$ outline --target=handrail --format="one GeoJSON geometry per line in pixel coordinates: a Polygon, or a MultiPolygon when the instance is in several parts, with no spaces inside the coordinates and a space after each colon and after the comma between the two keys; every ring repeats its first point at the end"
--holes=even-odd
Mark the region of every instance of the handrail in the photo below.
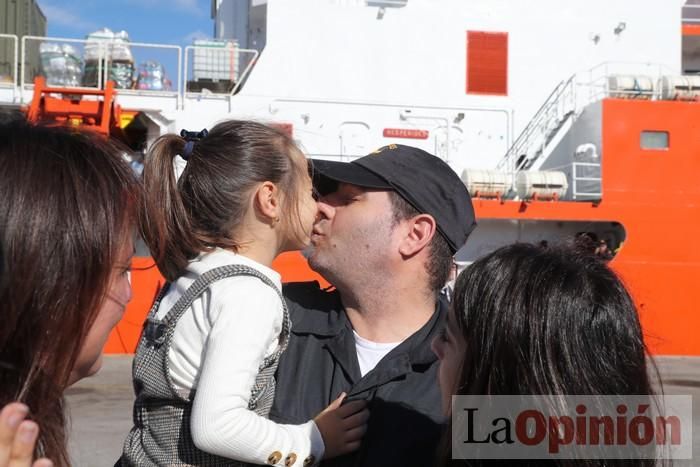
{"type": "MultiPolygon", "coordinates": [[[[662,64],[630,62],[604,62],[596,65],[587,70],[574,74],[567,80],[559,83],[540,107],[522,131],[497,165],[497,169],[506,170],[516,175],[518,171],[522,170],[527,162],[527,157],[518,165],[517,158],[523,154],[528,155],[532,149],[533,143],[542,141],[542,152],[553,136],[570,115],[575,115],[583,108],[591,103],[610,96],[610,90],[608,86],[608,78],[614,75],[614,69],[627,66],[636,68],[629,71],[625,74],[639,74],[640,67],[646,67],[648,74],[653,75],[654,89],[648,95],[652,98],[658,98],[656,86],[656,81],[665,73],[673,74],[673,70],[668,65],[662,64]],[[587,87],[589,91],[587,97],[576,92],[577,87],[587,87]],[[558,109],[559,104],[564,107],[558,109]],[[580,96],[584,99],[579,102],[580,96]],[[555,123],[554,127],[549,125],[555,123]],[[566,101],[571,98],[571,102],[566,101]]],[[[615,91],[623,95],[625,91],[615,91]]]]}
{"type": "MultiPolygon", "coordinates": [[[[609,67],[615,65],[632,65],[639,68],[640,63],[632,62],[603,62],[564,81],[559,82],[514,142],[512,137],[513,125],[513,114],[509,111],[503,111],[508,115],[507,152],[498,164],[498,168],[520,169],[513,164],[523,148],[536,136],[542,136],[535,133],[545,128],[557,105],[565,102],[564,97],[569,97],[568,91],[575,97],[575,86],[582,86],[575,80],[587,72],[589,78],[587,86],[593,90],[597,85],[600,89],[598,94],[588,96],[589,101],[608,94],[607,83],[600,81],[610,74],[609,67]],[[594,77],[598,72],[602,72],[600,77],[594,77]]],[[[0,34],[0,38],[12,38],[15,42],[15,55],[13,81],[16,95],[19,90],[20,100],[25,101],[25,91],[32,88],[32,84],[28,79],[26,66],[19,66],[26,62],[28,51],[28,41],[59,42],[87,45],[98,41],[91,39],[78,39],[43,36],[23,36],[19,42],[16,35],[0,34]]],[[[183,61],[183,47],[177,45],[134,42],[124,42],[126,46],[177,50],[177,89],[173,91],[148,91],[124,89],[123,94],[140,94],[176,96],[179,108],[184,108],[184,102],[188,94],[186,82],[188,70],[188,51],[200,46],[186,46],[183,61]]],[[[241,89],[259,58],[260,52],[254,49],[235,49],[236,54],[253,54],[231,90],[220,97],[228,98],[230,107],[232,97],[241,89]]],[[[108,71],[105,63],[112,61],[108,55],[98,61],[98,81],[94,88],[102,89],[108,71]]],[[[656,67],[656,72],[659,76],[663,73],[673,74],[673,70],[665,64],[645,63],[647,67],[656,67]]],[[[116,40],[104,39],[105,49],[117,44],[116,40]]],[[[477,109],[463,109],[470,110],[491,111],[502,112],[503,110],[484,107],[477,109]]],[[[581,107],[574,99],[572,110],[576,111],[581,107]]],[[[404,107],[418,108],[422,107],[408,104],[404,107]]],[[[100,55],[107,52],[100,49],[100,55]]],[[[376,103],[365,103],[369,105],[379,105],[376,103]]],[[[403,106],[398,103],[388,105],[403,106]]],[[[309,98],[301,100],[310,102],[309,98]]],[[[440,108],[424,106],[424,108],[440,108]]]]}
{"type": "MultiPolygon", "coordinates": [[[[587,70],[577,73],[577,78],[581,80],[586,76],[587,80],[576,84],[588,88],[588,101],[583,104],[585,105],[611,96],[608,84],[608,78],[617,75],[642,75],[652,78],[654,85],[652,91],[643,93],[653,99],[659,99],[658,90],[656,86],[658,79],[665,75],[675,75],[674,71],[668,64],[646,62],[646,63],[626,61],[618,61],[614,62],[602,62],[587,70]],[[623,67],[633,67],[633,70],[627,69],[623,69],[623,67]],[[644,74],[639,70],[644,66],[644,74]]],[[[626,94],[626,92],[617,90],[616,94],[626,94]]],[[[630,95],[637,93],[629,92],[630,95]]]]}
{"type": "MultiPolygon", "coordinates": [[[[562,97],[568,89],[573,89],[573,83],[575,74],[566,81],[561,81],[554,89],[536,112],[532,118],[514,142],[509,148],[505,155],[497,165],[497,169],[506,169],[515,175],[524,166],[525,160],[518,165],[517,159],[523,148],[529,145],[537,130],[543,130],[544,123],[549,123],[551,119],[551,113],[561,102],[562,97]]],[[[546,135],[538,134],[538,136],[546,137],[546,135]]],[[[561,115],[567,115],[566,111],[561,115]]]]}
{"type": "Polygon", "coordinates": [[[13,90],[12,95],[13,101],[16,99],[18,91],[18,62],[18,55],[19,51],[18,46],[19,39],[17,35],[11,34],[0,34],[0,39],[12,39],[13,45],[13,56],[12,79],[12,88],[13,90]]]}
{"type": "MultiPolygon", "coordinates": [[[[700,18],[692,18],[683,16],[683,10],[681,14],[681,19],[682,23],[700,23],[700,18]]],[[[700,9],[700,5],[694,4],[686,4],[682,6],[682,10],[688,9],[691,10],[696,10],[700,9]]]]}
{"type": "Polygon", "coordinates": [[[497,166],[497,168],[502,168],[508,161],[509,156],[517,151],[514,150],[520,147],[524,141],[532,132],[532,130],[539,121],[540,115],[544,115],[546,109],[548,109],[551,101],[558,96],[564,85],[564,81],[561,81],[550,94],[534,115],[528,124],[523,130],[517,139],[516,139],[507,152],[505,157],[501,160],[497,166]]]}
{"type": "Polygon", "coordinates": [[[244,70],[241,74],[234,87],[229,95],[232,96],[236,94],[242,84],[246,80],[248,75],[256,63],[260,53],[254,49],[238,49],[238,53],[251,53],[254,55],[244,70]]]}
{"type": "MultiPolygon", "coordinates": [[[[63,42],[79,44],[87,44],[89,41],[85,39],[77,39],[57,37],[38,36],[24,35],[21,40],[21,61],[23,65],[21,68],[20,85],[21,101],[25,102],[25,89],[33,88],[33,79],[31,83],[25,83],[26,73],[27,41],[56,42],[63,42]]],[[[100,59],[98,60],[97,81],[96,86],[80,86],[74,88],[86,90],[96,89],[101,90],[107,77],[105,73],[107,67],[102,66],[104,58],[100,55],[100,59]]],[[[100,48],[100,54],[104,51],[100,48]]]]}
{"type": "Polygon", "coordinates": [[[593,163],[579,162],[574,162],[572,165],[572,196],[574,200],[578,199],[580,197],[585,197],[588,199],[593,198],[602,199],[602,174],[596,177],[580,177],[577,175],[578,171],[578,167],[590,167],[597,168],[600,172],[601,166],[600,162],[593,163]],[[600,191],[595,192],[591,191],[587,192],[578,192],[578,182],[587,182],[600,183],[600,191]]]}
{"type": "MultiPolygon", "coordinates": [[[[177,50],[177,91],[146,91],[150,94],[157,93],[163,95],[167,94],[168,95],[178,94],[178,98],[181,93],[182,77],[182,47],[174,45],[166,44],[132,42],[128,42],[124,45],[136,47],[146,47],[158,49],[164,49],[177,50]]],[[[134,94],[139,94],[143,93],[143,90],[124,89],[119,91],[122,92],[127,91],[127,93],[134,94]]],[[[113,45],[113,41],[108,44],[113,45]]],[[[107,62],[109,62],[109,57],[107,57],[107,62]]]]}
{"type": "MultiPolygon", "coordinates": [[[[74,89],[103,89],[104,84],[108,78],[110,59],[110,48],[120,43],[115,40],[105,39],[76,39],[70,38],[26,35],[21,38],[21,61],[24,65],[27,58],[27,41],[34,41],[45,43],[66,43],[86,45],[96,43],[105,45],[99,48],[99,55],[97,59],[97,82],[95,86],[75,86],[74,89]]],[[[129,41],[122,44],[128,47],[147,47],[153,49],[164,49],[177,51],[177,91],[151,91],[128,89],[119,89],[120,93],[125,94],[175,96],[179,105],[181,93],[182,79],[182,47],[176,45],[134,42],[129,41]]],[[[32,83],[26,83],[26,67],[22,65],[19,87],[24,101],[24,91],[33,87],[32,83]]]]}
{"type": "Polygon", "coordinates": [[[603,68],[607,74],[610,67],[628,66],[639,67],[641,66],[658,68],[659,74],[662,74],[663,69],[667,74],[676,74],[673,68],[667,64],[661,63],[644,62],[626,61],[605,61],[607,62],[602,62],[582,72],[576,73],[576,75],[580,75],[584,73],[591,73],[596,70],[603,68]]]}
{"type": "Polygon", "coordinates": [[[240,56],[243,54],[252,54],[252,58],[248,62],[246,66],[242,72],[232,71],[230,77],[235,83],[230,92],[224,93],[212,93],[222,98],[227,98],[229,101],[229,112],[231,109],[231,97],[238,92],[252,69],[255,65],[260,54],[259,50],[251,49],[246,49],[238,48],[235,42],[231,42],[231,47],[223,47],[219,48],[203,45],[193,45],[185,47],[184,74],[185,86],[182,91],[183,101],[182,108],[185,104],[185,99],[190,94],[201,94],[187,90],[187,85],[189,66],[189,51],[204,50],[219,52],[224,51],[230,51],[235,55],[234,59],[237,67],[240,62],[240,56]]]}

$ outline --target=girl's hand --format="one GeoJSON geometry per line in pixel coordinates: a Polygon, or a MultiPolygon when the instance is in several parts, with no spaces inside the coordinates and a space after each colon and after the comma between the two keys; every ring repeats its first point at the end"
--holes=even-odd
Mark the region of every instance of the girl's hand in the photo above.
{"type": "Polygon", "coordinates": [[[347,394],[343,393],[318,415],[314,420],[323,438],[325,446],[324,460],[330,458],[356,451],[360,446],[361,438],[365,435],[369,413],[366,401],[354,401],[341,405],[347,394]]]}
{"type": "Polygon", "coordinates": [[[29,412],[27,407],[20,403],[12,403],[5,406],[0,413],[0,467],[52,467],[53,463],[47,459],[40,459],[32,463],[35,447],[39,432],[39,428],[36,423],[25,419],[29,412]]]}

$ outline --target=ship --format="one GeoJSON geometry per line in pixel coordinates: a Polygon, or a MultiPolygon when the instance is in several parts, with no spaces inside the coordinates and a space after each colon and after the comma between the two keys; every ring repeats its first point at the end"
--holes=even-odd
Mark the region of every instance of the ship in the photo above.
{"type": "MultiPolygon", "coordinates": [[[[95,38],[81,39],[0,35],[0,44],[14,52],[8,79],[0,80],[0,106],[26,109],[31,118],[55,118],[120,136],[134,150],[134,161],[161,134],[207,128],[224,119],[255,119],[275,126],[291,135],[310,158],[351,161],[387,144],[398,143],[419,147],[445,160],[465,182],[473,199],[479,225],[454,258],[462,268],[496,248],[515,242],[547,244],[582,235],[604,254],[631,291],[639,312],[647,345],[652,355],[700,356],[700,286],[700,189],[700,2],[677,0],[539,0],[531,3],[512,0],[212,0],[213,40],[200,40],[189,46],[127,42],[132,54],[157,56],[169,66],[172,87],[116,86],[109,80],[116,64],[125,63],[114,57],[115,37],[95,49],[95,38]],[[53,52],[67,54],[66,49],[94,53],[91,82],[47,83],[45,74],[29,61],[45,43],[61,45],[53,52]]],[[[164,281],[145,251],[133,261],[134,298],[107,343],[107,353],[134,353],[146,312],[164,281]]],[[[298,252],[281,255],[274,264],[286,281],[320,280],[298,252]]]]}

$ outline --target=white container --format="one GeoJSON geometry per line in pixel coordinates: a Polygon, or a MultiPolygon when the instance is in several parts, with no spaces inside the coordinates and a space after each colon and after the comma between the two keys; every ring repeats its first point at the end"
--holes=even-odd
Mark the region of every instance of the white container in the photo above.
{"type": "Polygon", "coordinates": [[[193,79],[196,80],[206,79],[211,80],[224,80],[237,81],[239,72],[239,66],[237,56],[237,45],[235,41],[199,40],[194,40],[193,73],[193,79]]]}
{"type": "Polygon", "coordinates": [[[666,100],[696,101],[700,96],[700,76],[694,75],[686,75],[684,76],[663,76],[659,81],[659,87],[661,94],[661,99],[666,100]]]}
{"type": "Polygon", "coordinates": [[[465,184],[471,196],[476,197],[497,197],[505,195],[509,191],[511,183],[511,176],[505,172],[490,170],[466,169],[462,172],[461,179],[465,184]]]}
{"type": "Polygon", "coordinates": [[[551,199],[564,197],[568,188],[568,181],[565,173],[558,171],[522,171],[517,174],[516,181],[516,188],[519,199],[530,199],[534,198],[551,199]]]}
{"type": "Polygon", "coordinates": [[[648,100],[652,98],[654,93],[654,81],[651,77],[642,75],[612,75],[608,77],[608,86],[609,96],[613,98],[626,99],[637,99],[648,100]]]}

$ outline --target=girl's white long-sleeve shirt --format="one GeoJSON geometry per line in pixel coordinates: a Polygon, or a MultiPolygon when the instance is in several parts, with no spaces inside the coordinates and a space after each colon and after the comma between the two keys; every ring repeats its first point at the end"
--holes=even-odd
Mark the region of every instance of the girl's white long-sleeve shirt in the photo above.
{"type": "MultiPolygon", "coordinates": [[[[272,455],[280,460],[273,465],[284,465],[285,459],[292,454],[298,460],[294,465],[300,465],[310,455],[319,461],[323,456],[324,444],[320,433],[313,420],[301,425],[287,425],[277,424],[247,409],[256,374],[263,359],[275,351],[282,327],[283,313],[282,303],[277,292],[257,278],[248,276],[237,276],[216,281],[182,315],[176,325],[169,352],[169,374],[176,389],[187,394],[196,389],[191,416],[191,433],[196,446],[206,452],[241,461],[268,465],[272,455]]],[[[226,265],[239,264],[252,267],[264,274],[281,290],[280,275],[273,270],[246,257],[223,249],[216,249],[191,261],[184,274],[173,283],[161,302],[157,317],[162,318],[199,276],[214,268],[226,265]]]]}

